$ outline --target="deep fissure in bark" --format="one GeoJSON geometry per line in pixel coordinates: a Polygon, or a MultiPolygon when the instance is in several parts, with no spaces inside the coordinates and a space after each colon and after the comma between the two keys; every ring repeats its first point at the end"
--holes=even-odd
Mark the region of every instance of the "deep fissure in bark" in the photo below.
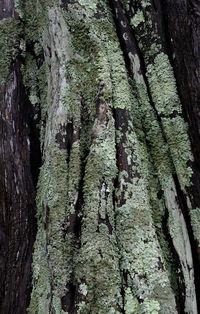
{"type": "Polygon", "coordinates": [[[38,125],[40,124],[41,118],[41,114],[39,105],[33,107],[27,98],[27,104],[29,104],[30,110],[31,111],[29,115],[29,122],[28,120],[30,131],[29,135],[30,145],[30,158],[31,172],[34,185],[35,189],[37,188],[37,184],[39,175],[40,168],[42,164],[42,160],[40,146],[40,131],[38,125]]]}
{"type": "MultiPolygon", "coordinates": [[[[121,156],[123,149],[120,144],[122,143],[116,143],[116,157],[118,172],[118,174],[114,181],[114,187],[115,189],[113,193],[113,200],[115,215],[115,229],[116,231],[117,224],[117,220],[116,207],[121,206],[125,203],[124,196],[124,192],[121,191],[120,199],[119,196],[117,197],[116,193],[119,188],[120,184],[119,179],[118,179],[120,171],[123,171],[123,166],[124,162],[125,162],[126,165],[126,161],[124,159],[123,153],[121,156]]],[[[128,287],[127,280],[127,272],[124,270],[122,270],[121,263],[121,256],[119,259],[119,266],[121,278],[121,289],[120,291],[122,299],[122,313],[125,314],[125,287],[128,287]]],[[[124,116],[123,108],[122,110],[118,109],[113,109],[113,115],[115,123],[115,130],[119,130],[122,125],[124,129],[128,127],[127,126],[124,122],[123,124],[124,116]]],[[[120,246],[118,236],[117,238],[117,242],[119,250],[120,250],[120,246]]],[[[116,135],[116,140],[117,138],[117,133],[116,135]]]]}
{"type": "Polygon", "coordinates": [[[0,224],[2,232],[2,243],[1,248],[4,249],[1,266],[1,277],[0,308],[1,313],[15,313],[20,314],[25,313],[30,300],[31,286],[31,269],[33,245],[36,233],[35,204],[35,189],[33,184],[33,180],[37,181],[38,171],[37,158],[31,167],[31,149],[38,154],[38,145],[34,128],[30,121],[32,118],[30,105],[22,81],[22,77],[20,71],[20,62],[17,58],[11,67],[10,74],[6,85],[3,86],[2,90],[0,127],[1,131],[1,145],[0,156],[1,163],[0,172],[1,184],[0,199],[2,211],[0,217],[0,224]]]}
{"type": "Polygon", "coordinates": [[[75,305],[76,293],[77,287],[72,283],[68,283],[66,287],[67,290],[66,295],[61,298],[61,302],[63,311],[67,312],[71,314],[72,314],[76,313],[75,309],[75,305]]]}
{"type": "MultiPolygon", "coordinates": [[[[118,174],[114,181],[115,193],[113,196],[114,207],[115,213],[115,231],[117,228],[117,223],[118,217],[116,213],[116,207],[121,207],[126,203],[125,192],[126,188],[120,191],[120,187],[119,176],[120,172],[126,171],[128,175],[126,179],[126,183],[131,182],[132,176],[140,177],[140,174],[136,172],[133,175],[132,170],[133,163],[128,164],[128,158],[124,145],[127,141],[126,137],[128,132],[129,132],[128,128],[129,114],[127,110],[125,109],[113,108],[113,115],[115,123],[116,137],[116,159],[118,171],[118,174]],[[122,132],[123,136],[119,139],[117,132],[122,132]]],[[[121,256],[119,259],[119,266],[121,278],[121,286],[122,308],[121,310],[123,314],[126,314],[125,307],[126,302],[125,297],[125,291],[128,286],[128,271],[122,268],[121,263],[121,256]]],[[[117,235],[117,241],[119,252],[120,250],[120,241],[117,235]]],[[[140,300],[139,301],[140,304],[140,300]]]]}

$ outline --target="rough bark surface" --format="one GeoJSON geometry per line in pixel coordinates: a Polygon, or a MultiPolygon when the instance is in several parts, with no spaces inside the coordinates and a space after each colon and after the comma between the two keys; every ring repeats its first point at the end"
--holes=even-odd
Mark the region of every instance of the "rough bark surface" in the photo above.
{"type": "Polygon", "coordinates": [[[124,0],[59,0],[38,1],[28,0],[5,0],[0,3],[0,204],[0,309],[0,313],[59,314],[119,314],[182,313],[197,314],[199,305],[200,221],[200,187],[199,58],[200,37],[199,26],[200,6],[198,1],[124,0]]]}

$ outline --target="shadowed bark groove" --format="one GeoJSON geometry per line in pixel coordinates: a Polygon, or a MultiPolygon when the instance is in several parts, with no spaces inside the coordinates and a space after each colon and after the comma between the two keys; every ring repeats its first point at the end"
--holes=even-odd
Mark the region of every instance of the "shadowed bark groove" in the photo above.
{"type": "Polygon", "coordinates": [[[34,216],[35,212],[35,193],[33,185],[30,161],[30,128],[28,124],[29,120],[29,104],[27,103],[19,67],[20,63],[17,59],[12,66],[7,83],[1,89],[1,119],[0,123],[1,135],[1,151],[0,155],[1,165],[1,194],[0,198],[1,202],[1,216],[0,223],[3,237],[1,248],[2,252],[1,269],[1,280],[0,311],[3,313],[26,313],[26,309],[28,305],[31,291],[31,268],[33,244],[35,238],[36,228],[36,224],[34,216]]]}
{"type": "Polygon", "coordinates": [[[24,87],[21,69],[22,61],[20,57],[19,38],[21,31],[20,21],[18,19],[18,15],[14,9],[14,1],[5,0],[0,2],[0,20],[1,37],[3,37],[3,44],[0,45],[1,55],[6,58],[0,65],[0,145],[0,208],[1,253],[0,274],[0,312],[9,314],[13,313],[22,314],[27,312],[32,287],[31,280],[31,268],[33,247],[36,231],[35,208],[35,191],[41,158],[40,153],[39,134],[36,129],[36,122],[34,119],[34,110],[29,100],[24,87]],[[12,54],[12,49],[16,50],[12,54]],[[7,30],[4,25],[8,26],[7,30]]]}

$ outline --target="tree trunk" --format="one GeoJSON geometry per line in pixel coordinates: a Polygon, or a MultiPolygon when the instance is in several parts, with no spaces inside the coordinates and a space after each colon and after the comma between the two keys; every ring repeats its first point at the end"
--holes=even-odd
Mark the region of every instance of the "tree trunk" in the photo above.
{"type": "Polygon", "coordinates": [[[0,313],[59,314],[115,314],[198,313],[200,277],[199,271],[200,251],[200,115],[199,107],[200,87],[200,5],[198,0],[122,0],[62,0],[58,1],[32,0],[2,0],[0,4],[0,158],[0,248],[2,253],[0,259],[0,313]]]}

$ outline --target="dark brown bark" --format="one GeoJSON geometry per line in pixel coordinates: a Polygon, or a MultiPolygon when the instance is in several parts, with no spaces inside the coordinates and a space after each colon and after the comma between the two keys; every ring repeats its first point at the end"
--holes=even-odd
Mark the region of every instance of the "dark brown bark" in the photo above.
{"type": "Polygon", "coordinates": [[[0,299],[0,309],[1,313],[25,313],[29,300],[31,285],[31,271],[32,251],[35,232],[35,221],[34,217],[35,205],[35,194],[32,179],[30,164],[30,141],[29,136],[30,130],[28,125],[30,105],[26,102],[26,98],[22,84],[22,80],[19,68],[19,62],[17,59],[12,66],[10,75],[6,85],[1,87],[0,147],[0,203],[1,211],[0,215],[1,245],[1,250],[0,299]]]}
{"type": "MultiPolygon", "coordinates": [[[[6,314],[16,313],[21,314],[26,313],[26,309],[29,303],[31,288],[31,267],[33,247],[36,232],[35,213],[35,190],[31,170],[31,159],[38,150],[37,143],[34,138],[35,131],[34,125],[31,121],[33,115],[31,106],[26,96],[24,87],[22,81],[22,76],[20,70],[20,62],[18,58],[10,65],[9,75],[5,84],[0,85],[0,209],[0,249],[1,253],[0,262],[0,312],[6,314]],[[31,134],[33,140],[29,139],[31,134]]],[[[0,19],[10,18],[14,18],[14,1],[5,0],[0,2],[0,19]]],[[[33,175],[37,175],[37,170],[33,175]]]]}

